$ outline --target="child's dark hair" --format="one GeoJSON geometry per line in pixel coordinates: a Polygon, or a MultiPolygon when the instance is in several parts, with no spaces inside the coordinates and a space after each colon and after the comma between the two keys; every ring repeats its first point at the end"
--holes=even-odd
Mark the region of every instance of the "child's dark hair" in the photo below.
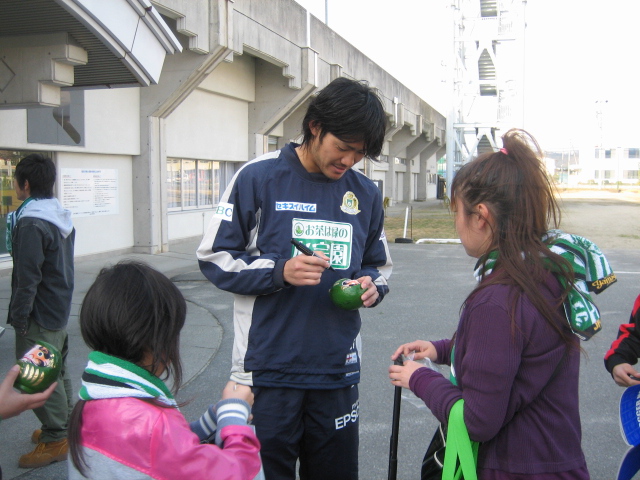
{"type": "MultiPolygon", "coordinates": [[[[92,349],[134,363],[153,373],[164,370],[163,378],[172,376],[174,393],[178,392],[182,379],[182,369],[179,351],[179,336],[186,319],[186,303],[179,289],[164,275],[144,263],[127,260],[101,270],[96,279],[86,294],[80,311],[79,320],[83,340],[92,349]]],[[[77,469],[84,475],[85,464],[80,445],[80,433],[82,426],[82,413],[85,401],[79,400],[73,410],[69,423],[68,441],[72,460],[77,469]]]]}
{"type": "Polygon", "coordinates": [[[313,138],[311,127],[316,124],[321,130],[319,137],[320,141],[328,133],[347,143],[363,141],[365,156],[372,158],[378,157],[382,150],[387,124],[387,118],[379,97],[373,89],[364,81],[357,81],[341,77],[334,80],[321,90],[317,96],[312,99],[303,120],[303,146],[308,146],[313,138]]]}
{"type": "Polygon", "coordinates": [[[56,167],[51,159],[40,154],[35,153],[27,156],[22,159],[15,168],[14,177],[19,187],[24,190],[25,185],[25,181],[28,181],[30,190],[30,196],[34,198],[53,198],[53,189],[56,178],[56,167]]]}
{"type": "Polygon", "coordinates": [[[478,288],[497,283],[516,284],[568,344],[573,337],[569,329],[559,327],[557,310],[573,284],[574,274],[569,262],[551,251],[542,239],[550,228],[558,228],[561,215],[555,196],[555,190],[542,161],[543,155],[537,142],[528,132],[512,128],[503,137],[503,148],[496,152],[483,154],[463,166],[455,176],[451,186],[451,208],[457,208],[456,201],[460,199],[465,215],[475,214],[474,208],[481,203],[486,205],[495,220],[491,249],[499,251],[496,267],[501,272],[487,281],[482,281],[478,288]],[[566,288],[557,306],[549,306],[540,292],[539,285],[544,283],[549,270],[548,260],[555,265],[554,272],[566,279],[566,288]]]}

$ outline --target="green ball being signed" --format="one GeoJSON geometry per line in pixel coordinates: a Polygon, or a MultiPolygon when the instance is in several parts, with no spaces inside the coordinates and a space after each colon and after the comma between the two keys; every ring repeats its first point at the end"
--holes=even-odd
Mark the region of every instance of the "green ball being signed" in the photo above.
{"type": "Polygon", "coordinates": [[[337,306],[346,310],[354,310],[360,308],[363,304],[361,297],[366,290],[362,288],[361,284],[356,280],[352,280],[347,278],[343,278],[335,282],[330,290],[330,295],[333,302],[337,306]]]}

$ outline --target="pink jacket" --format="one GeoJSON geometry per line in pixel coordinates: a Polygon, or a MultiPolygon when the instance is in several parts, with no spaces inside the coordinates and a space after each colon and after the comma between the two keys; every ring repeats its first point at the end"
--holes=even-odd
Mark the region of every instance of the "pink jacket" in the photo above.
{"type": "MultiPolygon", "coordinates": [[[[159,407],[135,398],[115,398],[86,401],[82,416],[81,442],[87,465],[86,471],[88,478],[130,478],[171,480],[226,479],[253,479],[260,470],[259,442],[250,426],[227,426],[220,432],[225,445],[223,449],[211,444],[201,444],[178,409],[159,407]]],[[[69,479],[83,478],[75,468],[73,462],[69,461],[69,479]]]]}

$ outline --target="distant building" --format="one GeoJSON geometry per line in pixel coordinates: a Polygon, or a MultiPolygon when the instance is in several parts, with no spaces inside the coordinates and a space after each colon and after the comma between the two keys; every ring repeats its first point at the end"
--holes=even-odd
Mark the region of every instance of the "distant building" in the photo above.
{"type": "Polygon", "coordinates": [[[561,150],[545,151],[545,162],[549,175],[553,178],[556,183],[564,185],[575,185],[579,183],[580,170],[579,153],[579,149],[565,149],[561,150]]]}
{"type": "Polygon", "coordinates": [[[608,148],[593,147],[580,150],[580,164],[579,182],[583,184],[614,185],[640,185],[640,147],[622,147],[608,148]]]}

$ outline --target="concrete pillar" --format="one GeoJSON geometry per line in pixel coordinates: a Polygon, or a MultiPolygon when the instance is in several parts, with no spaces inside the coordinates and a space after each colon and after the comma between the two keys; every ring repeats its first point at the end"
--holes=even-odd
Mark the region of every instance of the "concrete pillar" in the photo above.
{"type": "Polygon", "coordinates": [[[134,253],[141,253],[153,254],[165,251],[162,244],[167,243],[162,237],[162,225],[163,215],[161,205],[165,204],[161,199],[161,165],[165,165],[166,171],[166,158],[162,162],[161,157],[162,151],[161,118],[150,116],[141,125],[141,152],[139,156],[134,157],[133,166],[134,235],[134,253]]]}
{"type": "MultiPolygon", "coordinates": [[[[418,201],[423,201],[428,198],[427,191],[427,168],[428,160],[439,150],[443,148],[439,144],[438,140],[432,140],[420,153],[420,157],[419,157],[421,172],[418,179],[418,187],[419,195],[417,198],[418,201]]],[[[429,172],[433,174],[437,172],[429,172]]]]}
{"type": "Polygon", "coordinates": [[[188,51],[178,55],[167,56],[162,73],[162,80],[159,84],[141,89],[141,154],[133,158],[134,224],[134,252],[155,254],[168,251],[168,238],[166,196],[166,161],[164,121],[232,51],[232,15],[233,7],[228,0],[219,0],[211,3],[212,7],[209,12],[211,30],[209,52],[205,55],[188,51]]]}

